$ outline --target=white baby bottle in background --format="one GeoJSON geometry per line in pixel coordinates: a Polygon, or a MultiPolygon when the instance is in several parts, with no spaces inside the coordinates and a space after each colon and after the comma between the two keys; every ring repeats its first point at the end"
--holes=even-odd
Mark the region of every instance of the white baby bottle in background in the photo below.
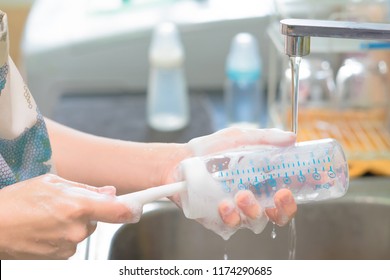
{"type": "Polygon", "coordinates": [[[257,41],[250,33],[238,33],[233,39],[230,48],[226,63],[226,73],[227,79],[225,85],[225,106],[227,122],[227,126],[254,127],[259,127],[260,119],[261,91],[260,87],[261,65],[261,60],[259,54],[257,41]]]}
{"type": "Polygon", "coordinates": [[[183,68],[184,56],[183,48],[177,28],[174,23],[165,22],[158,25],[154,31],[149,52],[150,72],[147,96],[147,118],[149,126],[160,131],[175,131],[183,128],[189,123],[189,106],[187,86],[183,68]]]}

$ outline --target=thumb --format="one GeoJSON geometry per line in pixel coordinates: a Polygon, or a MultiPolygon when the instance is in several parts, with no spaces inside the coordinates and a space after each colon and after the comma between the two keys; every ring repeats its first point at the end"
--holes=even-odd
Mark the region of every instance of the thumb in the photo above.
{"type": "Polygon", "coordinates": [[[82,183],[72,181],[61,178],[59,178],[61,184],[66,185],[69,187],[74,188],[79,188],[98,193],[103,193],[109,195],[115,195],[116,193],[116,188],[113,186],[106,186],[98,187],[92,186],[82,183]]]}
{"type": "Polygon", "coordinates": [[[118,197],[112,194],[111,186],[107,191],[98,192],[94,187],[89,187],[87,188],[76,185],[62,189],[65,192],[77,199],[79,204],[81,204],[85,216],[92,221],[98,221],[110,223],[133,223],[138,221],[142,213],[142,205],[135,201],[131,204],[126,204],[119,200],[118,197]]]}
{"type": "Polygon", "coordinates": [[[80,183],[70,181],[61,179],[59,183],[66,187],[62,189],[62,191],[80,199],[88,219],[92,221],[98,221],[110,223],[133,223],[138,221],[142,213],[142,205],[135,203],[127,205],[120,201],[119,201],[117,196],[115,196],[116,188],[112,186],[99,187],[95,187],[80,183]]]}

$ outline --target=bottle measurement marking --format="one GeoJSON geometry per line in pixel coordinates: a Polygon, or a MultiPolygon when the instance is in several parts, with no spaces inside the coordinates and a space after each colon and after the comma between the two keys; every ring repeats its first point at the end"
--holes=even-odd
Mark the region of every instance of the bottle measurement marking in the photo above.
{"type": "MultiPolygon", "coordinates": [[[[254,167],[246,169],[237,169],[229,171],[223,172],[222,170],[215,174],[220,178],[226,178],[227,181],[231,181],[234,185],[234,181],[233,177],[240,177],[246,174],[250,175],[255,174],[260,174],[263,181],[268,180],[274,179],[274,177],[281,178],[281,172],[273,172],[279,170],[283,170],[287,169],[291,167],[302,167],[298,170],[292,170],[284,172],[284,177],[298,176],[303,177],[305,176],[304,173],[309,174],[313,174],[312,176],[318,176],[319,168],[324,172],[327,172],[329,178],[334,178],[335,174],[332,166],[327,167],[321,164],[324,163],[331,162],[331,159],[328,155],[326,158],[318,159],[313,158],[307,162],[298,160],[294,162],[284,162],[280,164],[276,165],[268,165],[265,167],[259,168],[261,167],[254,167]],[[312,166],[311,163],[312,162],[316,165],[311,168],[301,169],[304,166],[312,166]]],[[[249,176],[248,175],[247,180],[250,184],[250,181],[259,182],[259,177],[257,176],[253,177],[249,176]]],[[[241,178],[240,180],[240,184],[243,184],[241,178]]],[[[222,165],[219,165],[219,168],[222,169],[222,165]]]]}
{"type": "MultiPolygon", "coordinates": [[[[311,169],[309,168],[307,169],[301,169],[297,170],[285,171],[284,174],[287,178],[289,176],[298,174],[302,176],[305,173],[317,173],[319,172],[318,168],[311,169]],[[306,172],[303,171],[306,170],[306,172]],[[288,174],[290,173],[291,175],[288,174]]],[[[245,172],[241,172],[237,171],[239,172],[234,172],[230,173],[232,174],[230,177],[228,172],[227,171],[224,176],[223,172],[218,172],[220,178],[224,178],[224,177],[228,178],[235,177],[240,177],[245,175],[245,172]],[[236,176],[239,175],[241,176],[236,176]]],[[[271,172],[266,172],[264,173],[260,173],[264,179],[276,177],[281,177],[280,172],[270,173],[271,172]]],[[[333,167],[331,166],[330,165],[328,171],[330,172],[334,172],[333,167]]],[[[321,169],[322,172],[326,172],[327,170],[324,165],[321,169]]],[[[252,175],[252,173],[256,174],[256,169],[255,172],[247,172],[247,175],[252,175]]],[[[256,180],[258,180],[258,176],[257,176],[252,177],[250,176],[246,178],[256,178],[256,180]]]]}
{"type": "MultiPolygon", "coordinates": [[[[307,173],[304,172],[304,169],[296,170],[292,170],[290,173],[286,171],[283,177],[280,172],[275,173],[270,173],[262,174],[262,181],[259,181],[259,176],[254,176],[242,177],[242,174],[235,182],[234,178],[226,178],[223,183],[223,188],[225,192],[230,192],[235,189],[240,190],[248,190],[252,189],[258,195],[263,195],[269,196],[280,188],[289,185],[295,181],[304,184],[308,179],[307,174],[313,174],[309,177],[317,181],[321,180],[321,176],[326,176],[332,179],[336,177],[336,173],[334,171],[333,166],[329,166],[326,173],[322,175],[318,173],[318,168],[311,169],[307,169],[307,173]]],[[[318,183],[314,185],[318,189],[329,189],[332,185],[328,183],[324,184],[318,184],[318,183]]],[[[325,171],[325,167],[322,167],[322,170],[325,171]]]]}

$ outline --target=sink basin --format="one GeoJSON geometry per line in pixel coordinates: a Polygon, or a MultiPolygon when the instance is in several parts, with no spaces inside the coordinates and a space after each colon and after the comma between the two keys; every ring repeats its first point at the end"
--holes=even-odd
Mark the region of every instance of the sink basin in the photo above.
{"type": "MultiPolygon", "coordinates": [[[[112,237],[108,255],[108,259],[221,259],[225,258],[234,259],[289,259],[289,227],[276,227],[276,238],[271,237],[273,226],[271,222],[263,232],[257,235],[248,230],[241,229],[227,241],[202,226],[196,222],[185,218],[180,209],[167,200],[152,203],[142,217],[138,224],[129,224],[121,226],[112,237]]],[[[369,177],[364,179],[353,180],[347,195],[339,199],[320,203],[299,205],[295,220],[296,226],[296,259],[390,259],[390,179],[369,177]]]]}

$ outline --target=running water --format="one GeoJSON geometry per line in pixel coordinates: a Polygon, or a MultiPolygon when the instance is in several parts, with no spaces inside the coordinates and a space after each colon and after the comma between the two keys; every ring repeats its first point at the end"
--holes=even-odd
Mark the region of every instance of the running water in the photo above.
{"type": "Polygon", "coordinates": [[[224,261],[225,260],[228,260],[229,259],[227,251],[227,247],[225,245],[225,252],[223,256],[224,261]]]}
{"type": "Polygon", "coordinates": [[[295,259],[296,245],[296,233],[295,218],[293,218],[290,223],[289,225],[288,238],[288,247],[289,253],[288,258],[289,260],[293,260],[295,259]]]}
{"type": "Polygon", "coordinates": [[[296,134],[297,134],[298,128],[298,110],[299,82],[299,70],[301,59],[301,57],[290,57],[291,72],[292,90],[292,131],[296,134]]]}
{"type": "MultiPolygon", "coordinates": [[[[295,57],[291,56],[290,59],[292,83],[292,117],[292,130],[296,135],[298,131],[298,119],[299,85],[299,69],[301,61],[301,57],[295,57]]],[[[297,240],[296,234],[295,219],[293,218],[289,225],[288,237],[288,241],[289,259],[291,260],[295,259],[296,245],[296,238],[297,240]]]]}
{"type": "MultiPolygon", "coordinates": [[[[296,245],[296,232],[295,219],[293,218],[290,223],[289,225],[288,234],[288,258],[289,260],[293,260],[295,259],[296,245]]],[[[271,234],[271,238],[274,239],[277,237],[276,228],[275,223],[273,223],[271,234]]]]}

